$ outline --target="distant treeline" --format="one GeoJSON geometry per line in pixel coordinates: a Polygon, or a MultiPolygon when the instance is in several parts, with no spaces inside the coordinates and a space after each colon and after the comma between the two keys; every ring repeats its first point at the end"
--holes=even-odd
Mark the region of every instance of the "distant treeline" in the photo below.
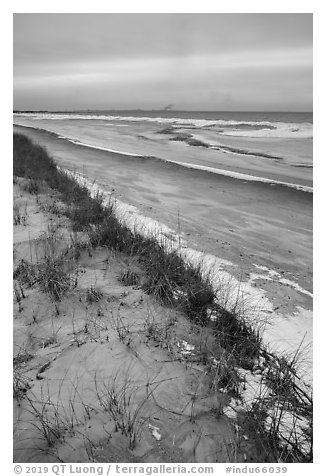
{"type": "Polygon", "coordinates": [[[44,110],[13,110],[13,113],[48,113],[52,111],[44,110]]]}

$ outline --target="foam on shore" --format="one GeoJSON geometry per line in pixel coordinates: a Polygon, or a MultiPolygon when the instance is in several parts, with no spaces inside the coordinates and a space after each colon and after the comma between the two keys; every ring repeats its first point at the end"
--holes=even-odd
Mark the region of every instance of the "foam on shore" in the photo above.
{"type": "Polygon", "coordinates": [[[306,192],[313,193],[313,188],[311,187],[297,184],[284,182],[250,175],[232,171],[222,169],[218,169],[206,166],[202,166],[194,164],[184,163],[179,162],[175,161],[169,161],[188,168],[196,169],[218,174],[223,175],[242,180],[249,181],[261,182],[266,183],[272,185],[280,185],[306,192]]]}
{"type": "MultiPolygon", "coordinates": [[[[271,185],[279,185],[305,192],[313,193],[313,187],[292,183],[274,180],[258,176],[251,175],[228,170],[215,168],[207,166],[203,166],[195,164],[181,162],[167,159],[163,159],[159,157],[151,157],[154,159],[169,163],[175,164],[182,167],[198,170],[225,176],[240,180],[265,183],[271,185]]],[[[55,131],[48,128],[42,128],[38,126],[16,124],[20,127],[25,127],[42,131],[49,132],[55,135],[60,139],[66,140],[76,145],[93,149],[117,154],[130,157],[143,158],[151,158],[150,156],[128,152],[86,143],[72,137],[60,135],[55,131]]]]}
{"type": "Polygon", "coordinates": [[[81,142],[81,141],[67,137],[63,136],[59,136],[57,137],[63,139],[68,140],[68,141],[77,145],[104,151],[114,153],[121,155],[136,157],[146,157],[142,155],[134,153],[119,151],[114,149],[106,148],[108,147],[97,146],[81,142]]]}
{"type": "Polygon", "coordinates": [[[14,117],[27,117],[35,120],[39,119],[54,120],[89,120],[112,121],[141,122],[146,122],[183,126],[199,128],[209,127],[213,127],[217,128],[220,134],[225,135],[252,137],[291,137],[312,138],[312,124],[307,122],[303,123],[291,123],[263,121],[245,121],[227,120],[219,119],[215,120],[207,119],[183,118],[173,117],[168,118],[164,117],[130,116],[123,116],[106,114],[54,113],[14,113],[14,117]]]}

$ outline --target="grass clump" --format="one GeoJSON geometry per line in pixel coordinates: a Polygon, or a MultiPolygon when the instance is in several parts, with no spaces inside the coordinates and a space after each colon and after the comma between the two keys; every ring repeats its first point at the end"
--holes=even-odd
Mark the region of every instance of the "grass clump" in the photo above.
{"type": "Polygon", "coordinates": [[[21,261],[14,271],[13,276],[21,285],[26,285],[28,288],[38,284],[43,292],[50,295],[55,301],[60,301],[65,293],[67,292],[71,284],[70,274],[66,270],[66,265],[65,260],[61,257],[58,258],[53,256],[45,256],[41,262],[34,264],[29,263],[23,259],[21,261]]]}
{"type": "Polygon", "coordinates": [[[102,222],[104,217],[105,213],[103,206],[103,197],[99,194],[95,197],[91,198],[88,194],[81,196],[80,199],[77,198],[79,194],[77,193],[71,196],[70,201],[70,206],[63,212],[73,223],[73,231],[79,231],[83,230],[91,225],[97,223],[102,222]]]}
{"type": "Polygon", "coordinates": [[[144,425],[149,421],[147,405],[149,404],[154,392],[161,383],[152,382],[142,386],[136,385],[127,373],[123,379],[117,374],[107,381],[100,381],[95,375],[95,386],[97,398],[102,410],[108,413],[115,426],[115,431],[118,431],[129,439],[129,449],[134,450],[138,439],[140,439],[144,425]]]}
{"type": "Polygon", "coordinates": [[[261,349],[261,338],[258,331],[248,324],[243,317],[234,312],[233,313],[221,307],[218,303],[214,303],[212,310],[214,314],[214,320],[211,325],[215,336],[221,346],[231,353],[241,367],[245,369],[252,370],[254,367],[256,362],[260,355],[261,349]]]}
{"type": "Polygon", "coordinates": [[[26,191],[32,195],[38,195],[42,189],[41,182],[35,179],[30,179],[22,185],[22,188],[26,191]]]}
{"type": "Polygon", "coordinates": [[[21,367],[16,367],[15,369],[14,367],[13,382],[13,397],[17,399],[18,401],[22,399],[31,387],[29,379],[25,376],[23,371],[21,367]]]}
{"type": "Polygon", "coordinates": [[[70,286],[70,276],[66,273],[65,268],[65,261],[62,259],[58,259],[50,257],[46,257],[43,262],[37,265],[37,281],[40,286],[42,291],[52,296],[55,300],[60,301],[62,297],[68,290],[70,286]]]}
{"type": "Polygon", "coordinates": [[[26,207],[24,212],[23,213],[18,205],[14,205],[13,210],[13,223],[15,226],[20,225],[26,225],[27,216],[26,207]]]}
{"type": "Polygon", "coordinates": [[[17,355],[13,358],[13,363],[14,367],[25,364],[33,358],[33,357],[34,356],[24,349],[21,349],[17,355]]]}
{"type": "Polygon", "coordinates": [[[23,259],[22,258],[19,264],[14,270],[13,274],[13,278],[17,280],[21,285],[25,285],[29,287],[33,286],[36,282],[37,281],[36,276],[36,270],[35,265],[32,264],[23,259]]]}
{"type": "Polygon", "coordinates": [[[30,379],[26,375],[26,364],[33,359],[34,356],[23,347],[19,349],[19,351],[13,358],[13,397],[20,401],[31,387],[30,383],[30,379]]]}
{"type": "Polygon", "coordinates": [[[139,284],[140,282],[140,276],[137,272],[132,269],[129,268],[122,272],[122,273],[119,279],[124,285],[129,286],[135,286],[139,284]]]}
{"type": "Polygon", "coordinates": [[[29,179],[31,189],[34,194],[42,182],[46,183],[49,187],[60,192],[60,199],[69,206],[65,212],[69,218],[73,221],[75,231],[77,231],[103,220],[105,212],[102,203],[103,201],[100,195],[94,198],[91,197],[87,187],[80,185],[70,176],[64,171],[58,169],[54,160],[50,157],[45,149],[33,143],[24,135],[14,133],[13,138],[13,175],[29,179]]]}
{"type": "Polygon", "coordinates": [[[117,334],[120,341],[129,347],[131,346],[132,342],[132,333],[130,329],[130,324],[125,324],[122,319],[118,310],[116,315],[114,315],[112,311],[111,316],[111,323],[117,334]]]}
{"type": "Polygon", "coordinates": [[[175,340],[174,329],[176,322],[176,316],[171,315],[165,320],[157,322],[154,315],[150,311],[145,318],[144,323],[144,331],[147,341],[152,340],[156,345],[166,349],[171,353],[173,353],[173,344],[175,340]]]}
{"type": "Polygon", "coordinates": [[[37,420],[31,423],[32,425],[40,434],[49,447],[54,446],[56,442],[63,439],[66,434],[73,435],[81,421],[76,414],[74,400],[70,398],[68,404],[68,409],[64,404],[59,393],[57,401],[52,400],[49,396],[44,393],[43,388],[41,388],[41,394],[39,398],[36,398],[29,395],[26,396],[26,400],[28,404],[27,410],[37,420]]]}
{"type": "Polygon", "coordinates": [[[98,302],[103,298],[103,293],[98,289],[97,289],[93,286],[92,286],[86,290],[86,301],[91,304],[91,303],[98,302]]]}

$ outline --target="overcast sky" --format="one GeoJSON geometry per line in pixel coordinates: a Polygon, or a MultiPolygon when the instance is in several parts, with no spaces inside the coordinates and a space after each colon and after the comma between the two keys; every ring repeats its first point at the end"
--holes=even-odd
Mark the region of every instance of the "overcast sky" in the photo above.
{"type": "Polygon", "coordinates": [[[158,109],[172,103],[175,109],[196,110],[227,110],[312,111],[312,14],[109,14],[102,14],[14,14],[14,108],[59,110],[80,109],[158,109]]]}

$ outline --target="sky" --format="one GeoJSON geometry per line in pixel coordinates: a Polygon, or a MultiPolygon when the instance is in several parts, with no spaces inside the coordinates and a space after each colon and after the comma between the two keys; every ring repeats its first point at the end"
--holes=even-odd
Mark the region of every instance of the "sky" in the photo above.
{"type": "Polygon", "coordinates": [[[301,13],[231,14],[212,13],[174,14],[153,13],[56,14],[14,13],[14,56],[14,109],[26,110],[141,109],[161,109],[170,104],[177,110],[264,111],[312,111],[312,14],[301,13]]]}

